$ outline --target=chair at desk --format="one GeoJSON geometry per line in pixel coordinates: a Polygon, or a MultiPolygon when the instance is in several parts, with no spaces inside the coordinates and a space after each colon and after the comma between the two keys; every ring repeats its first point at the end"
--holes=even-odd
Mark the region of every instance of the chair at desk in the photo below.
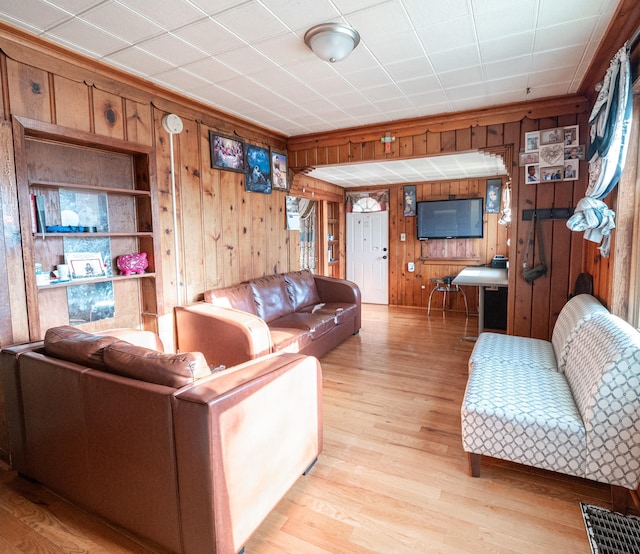
{"type": "Polygon", "coordinates": [[[433,278],[429,281],[435,284],[434,288],[430,292],[428,304],[428,315],[430,315],[431,305],[432,298],[435,292],[443,292],[443,316],[445,311],[446,305],[447,293],[461,293],[464,301],[466,317],[468,318],[469,313],[468,310],[468,306],[465,292],[459,285],[451,283],[455,277],[449,276],[439,278],[433,278]]]}

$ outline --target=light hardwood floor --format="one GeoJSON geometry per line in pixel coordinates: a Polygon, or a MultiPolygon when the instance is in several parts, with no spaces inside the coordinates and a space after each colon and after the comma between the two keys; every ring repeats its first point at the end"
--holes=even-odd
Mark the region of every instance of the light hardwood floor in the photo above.
{"type": "MultiPolygon", "coordinates": [[[[470,478],[460,436],[460,405],[467,377],[467,359],[474,344],[459,337],[476,334],[477,317],[466,321],[463,314],[435,311],[428,318],[424,309],[364,305],[362,332],[321,359],[324,377],[324,451],[309,475],[301,477],[246,545],[246,554],[395,553],[590,553],[578,502],[582,501],[610,508],[608,486],[495,460],[483,460],[482,477],[470,478]]],[[[5,469],[0,472],[0,552],[154,552],[148,548],[5,469]]]]}

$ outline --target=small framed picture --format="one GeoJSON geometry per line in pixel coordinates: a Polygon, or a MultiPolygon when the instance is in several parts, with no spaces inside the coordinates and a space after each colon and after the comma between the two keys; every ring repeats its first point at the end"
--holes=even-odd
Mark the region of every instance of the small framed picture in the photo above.
{"type": "Polygon", "coordinates": [[[285,191],[290,191],[290,183],[288,175],[287,162],[287,154],[275,150],[271,150],[271,167],[272,183],[273,189],[285,191]]]}
{"type": "Polygon", "coordinates": [[[537,164],[526,165],[526,183],[539,183],[540,181],[539,165],[537,164]]]}
{"type": "Polygon", "coordinates": [[[245,158],[246,162],[245,177],[245,190],[248,192],[257,192],[267,194],[271,194],[272,189],[271,172],[271,161],[268,149],[255,145],[245,144],[245,158]]]}
{"type": "Polygon", "coordinates": [[[69,265],[70,277],[72,280],[79,279],[87,279],[103,277],[107,277],[106,269],[104,265],[101,253],[97,252],[81,252],[77,253],[65,253],[65,263],[69,265]]]}
{"type": "Polygon", "coordinates": [[[540,140],[540,131],[534,131],[532,132],[527,132],[525,135],[525,152],[533,152],[539,150],[540,140]]]}
{"type": "Polygon", "coordinates": [[[240,140],[213,132],[209,130],[211,163],[211,167],[226,170],[240,172],[244,172],[245,168],[244,155],[244,143],[240,140]]]}
{"type": "Polygon", "coordinates": [[[539,163],[539,152],[520,152],[519,157],[519,165],[522,166],[539,163]]]}
{"type": "Polygon", "coordinates": [[[563,180],[574,180],[578,179],[579,165],[578,161],[570,160],[566,160],[564,164],[564,171],[563,180]]]}
{"type": "Polygon", "coordinates": [[[551,129],[547,129],[540,131],[540,144],[555,144],[564,142],[564,130],[561,128],[555,128],[551,129]]]}
{"type": "Polygon", "coordinates": [[[406,185],[403,189],[403,207],[404,205],[403,214],[406,217],[416,216],[416,185],[406,185]]]}
{"type": "Polygon", "coordinates": [[[557,166],[552,166],[544,167],[540,169],[540,173],[541,181],[544,182],[563,180],[564,178],[564,166],[561,165],[557,166]]]}
{"type": "Polygon", "coordinates": [[[500,204],[502,184],[502,179],[489,179],[487,183],[485,209],[486,214],[496,214],[500,213],[500,204]]]}
{"type": "Polygon", "coordinates": [[[573,146],[578,144],[579,140],[578,134],[578,130],[579,126],[575,124],[575,126],[564,127],[564,142],[565,146],[573,146]]]}
{"type": "Polygon", "coordinates": [[[578,146],[572,146],[564,148],[564,160],[581,160],[585,159],[585,149],[583,144],[578,146]]]}

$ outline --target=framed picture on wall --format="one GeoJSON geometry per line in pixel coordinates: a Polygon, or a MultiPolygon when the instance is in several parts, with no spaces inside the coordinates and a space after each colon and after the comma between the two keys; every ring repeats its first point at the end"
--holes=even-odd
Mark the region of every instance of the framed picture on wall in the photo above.
{"type": "Polygon", "coordinates": [[[502,179],[488,179],[487,183],[485,209],[486,214],[498,214],[500,211],[500,206],[502,183],[502,179]]]}
{"type": "Polygon", "coordinates": [[[525,152],[533,152],[539,150],[540,142],[540,131],[533,131],[525,133],[525,152]]]}
{"type": "Polygon", "coordinates": [[[268,149],[255,145],[245,144],[245,157],[246,161],[245,178],[245,190],[248,192],[258,192],[266,194],[271,194],[272,189],[271,172],[271,161],[268,149]]]}
{"type": "Polygon", "coordinates": [[[406,217],[416,216],[416,185],[405,185],[403,191],[403,207],[404,205],[403,214],[406,217]]]}
{"type": "Polygon", "coordinates": [[[271,150],[271,167],[272,183],[273,189],[285,191],[290,191],[290,184],[287,167],[287,154],[275,150],[271,150]]]}
{"type": "Polygon", "coordinates": [[[226,170],[240,172],[244,172],[245,168],[244,154],[244,143],[240,140],[213,132],[209,130],[211,163],[211,167],[226,170]]]}

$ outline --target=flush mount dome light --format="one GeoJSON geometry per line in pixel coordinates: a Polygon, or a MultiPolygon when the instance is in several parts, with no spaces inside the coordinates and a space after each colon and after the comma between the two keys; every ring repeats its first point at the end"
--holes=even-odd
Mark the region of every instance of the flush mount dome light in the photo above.
{"type": "Polygon", "coordinates": [[[345,59],[356,47],[359,43],[360,39],[359,33],[354,29],[346,25],[338,23],[326,23],[312,27],[305,33],[304,40],[307,45],[320,59],[333,63],[345,59]]]}

